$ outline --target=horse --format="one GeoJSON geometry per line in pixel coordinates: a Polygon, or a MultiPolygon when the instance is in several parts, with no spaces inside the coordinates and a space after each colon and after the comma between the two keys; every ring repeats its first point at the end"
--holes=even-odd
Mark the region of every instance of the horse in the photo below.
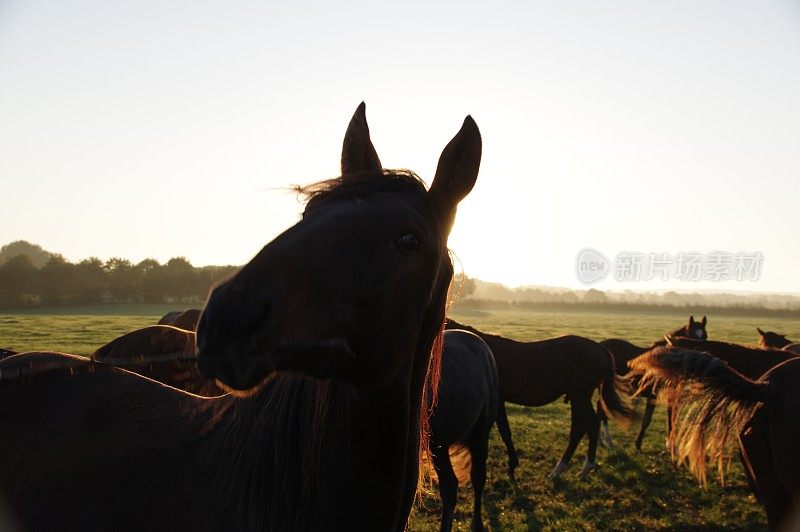
{"type": "Polygon", "coordinates": [[[800,425],[798,415],[800,408],[800,358],[789,359],[770,369],[758,379],[748,378],[711,354],[671,347],[660,347],[630,362],[632,370],[643,377],[643,381],[669,390],[679,412],[670,435],[671,446],[680,462],[688,461],[690,468],[705,485],[707,456],[717,462],[720,476],[724,474],[727,451],[736,438],[754,493],[766,510],[770,529],[794,529],[800,522],[800,425]],[[690,389],[690,394],[681,393],[690,389]]]}
{"type": "Polygon", "coordinates": [[[451,531],[459,481],[465,480],[468,472],[474,492],[474,505],[471,526],[472,530],[483,530],[481,511],[481,501],[486,479],[486,464],[488,456],[489,435],[497,414],[499,391],[498,376],[492,352],[483,340],[473,333],[462,330],[447,330],[444,334],[444,345],[437,403],[433,405],[430,423],[430,445],[433,466],[437,476],[442,506],[441,531],[451,531]],[[451,460],[451,448],[460,459],[455,465],[451,460]],[[468,458],[460,457],[462,449],[469,454],[468,458]],[[454,465],[461,466],[460,470],[454,470],[454,465]]]}
{"type": "Polygon", "coordinates": [[[159,321],[157,325],[169,325],[190,331],[196,331],[202,310],[198,309],[189,309],[184,311],[172,311],[163,316],[159,321]]]}
{"type": "MultiPolygon", "coordinates": [[[[623,377],[629,373],[628,362],[644,353],[653,347],[659,345],[666,345],[666,339],[657,340],[651,347],[644,347],[638,346],[626,340],[613,338],[600,341],[602,345],[614,354],[615,362],[615,369],[617,374],[623,377]]],[[[692,314],[687,324],[669,334],[672,337],[683,337],[707,340],[707,319],[704,315],[701,321],[695,321],[692,314]]],[[[656,398],[652,390],[641,392],[639,395],[646,398],[646,403],[639,432],[635,441],[636,450],[641,450],[642,443],[647,429],[651,423],[656,404],[656,398]]],[[[606,443],[610,448],[613,444],[607,417],[603,414],[602,410],[598,408],[600,418],[606,443]]],[[[668,425],[672,416],[668,414],[668,425]]]]}
{"type": "Polygon", "coordinates": [[[793,341],[786,338],[786,336],[781,334],[769,331],[764,331],[757,326],[757,330],[759,337],[759,347],[764,348],[769,348],[769,347],[781,349],[788,345],[793,343],[793,341]]]}
{"type": "Polygon", "coordinates": [[[738,344],[718,341],[700,340],[695,340],[687,338],[673,338],[668,335],[665,339],[670,346],[696,351],[706,352],[722,360],[738,372],[751,379],[758,379],[773,367],[796,356],[795,354],[775,348],[762,349],[749,347],[738,344]]]}
{"type": "Polygon", "coordinates": [[[197,366],[196,339],[194,332],[171,326],[155,325],[136,330],[121,336],[94,351],[90,357],[99,364],[108,364],[129,370],[157,381],[202,396],[217,396],[226,392],[219,387],[214,379],[209,379],[201,375],[197,366]]]}
{"type": "Polygon", "coordinates": [[[497,419],[498,430],[506,446],[509,458],[508,467],[509,476],[513,479],[519,458],[513,443],[504,403],[507,401],[528,406],[544,406],[562,397],[571,405],[571,425],[568,446],[550,475],[552,480],[565,471],[579,443],[585,434],[588,438],[588,448],[585,462],[579,476],[583,480],[596,466],[596,453],[599,429],[599,419],[592,405],[592,398],[595,388],[600,391],[600,407],[608,415],[624,421],[632,418],[632,411],[617,392],[627,391],[626,382],[615,373],[614,355],[598,343],[582,337],[572,335],[535,342],[520,342],[497,335],[487,334],[448,318],[446,329],[462,329],[476,334],[486,342],[494,355],[499,377],[500,391],[497,419]]]}
{"type": "Polygon", "coordinates": [[[782,348],[785,351],[790,352],[797,355],[800,355],[800,342],[794,342],[787,345],[782,348]]]}
{"type": "Polygon", "coordinates": [[[478,175],[482,137],[470,116],[443,151],[430,189],[412,171],[384,170],[370,139],[363,102],[350,121],[343,145],[341,176],[302,189],[308,199],[301,220],[266,245],[250,262],[211,290],[197,330],[198,368],[232,393],[205,399],[109,365],[96,372],[47,372],[31,380],[0,382],[0,493],[25,530],[53,530],[65,524],[78,529],[275,530],[404,530],[417,490],[420,459],[428,447],[425,389],[436,390],[447,291],[453,271],[446,244],[459,202],[470,192],[478,175]]]}

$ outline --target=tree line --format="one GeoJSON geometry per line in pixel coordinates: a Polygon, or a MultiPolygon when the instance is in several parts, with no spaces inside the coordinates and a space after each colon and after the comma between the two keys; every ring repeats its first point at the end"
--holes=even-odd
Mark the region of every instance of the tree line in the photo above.
{"type": "Polygon", "coordinates": [[[58,254],[50,254],[50,258],[40,267],[36,266],[28,254],[19,254],[5,260],[0,266],[0,307],[5,308],[44,305],[123,303],[179,303],[202,305],[212,285],[235,271],[237,266],[217,266],[195,267],[184,257],[175,257],[163,264],[154,259],[147,259],[135,264],[125,258],[112,258],[104,262],[94,256],[74,264],[58,254]]]}

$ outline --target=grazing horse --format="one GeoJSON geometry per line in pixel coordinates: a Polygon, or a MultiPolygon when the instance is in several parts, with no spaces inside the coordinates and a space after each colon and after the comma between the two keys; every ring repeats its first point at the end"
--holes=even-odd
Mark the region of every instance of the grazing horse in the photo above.
{"type": "Polygon", "coordinates": [[[745,377],[718,358],[709,354],[678,348],[656,348],[631,362],[632,371],[643,376],[643,381],[669,390],[679,414],[670,435],[671,446],[680,462],[687,460],[692,471],[705,483],[707,458],[717,462],[721,477],[730,445],[737,439],[754,494],[765,507],[770,528],[790,530],[800,524],[800,389],[800,359],[794,358],[780,363],[756,380],[745,377]]]}
{"type": "Polygon", "coordinates": [[[225,393],[223,389],[219,387],[214,379],[209,379],[200,374],[196,359],[196,336],[193,332],[172,326],[156,325],[136,330],[126,334],[97,349],[91,356],[96,363],[113,365],[140,374],[157,381],[201,396],[216,396],[225,393]]]}
{"type": "Polygon", "coordinates": [[[169,325],[190,331],[196,331],[197,327],[202,311],[198,309],[189,309],[184,311],[172,311],[168,313],[159,320],[158,325],[169,325]]]}
{"type": "Polygon", "coordinates": [[[625,420],[630,419],[632,411],[619,396],[618,391],[627,391],[627,385],[614,371],[614,355],[598,343],[578,336],[567,336],[536,342],[519,342],[500,336],[484,333],[449,319],[446,325],[447,329],[463,329],[475,333],[487,343],[495,357],[500,383],[500,398],[497,417],[498,430],[506,446],[509,458],[508,471],[513,480],[519,457],[513,444],[504,401],[530,406],[541,406],[551,403],[562,396],[571,405],[571,426],[568,446],[549,477],[553,479],[565,471],[577,446],[585,434],[588,438],[588,451],[580,477],[585,478],[596,466],[596,451],[599,429],[599,420],[592,404],[594,389],[600,390],[600,408],[609,416],[625,420]]]}
{"type": "Polygon", "coordinates": [[[791,340],[787,339],[785,335],[779,334],[774,332],[764,331],[757,326],[757,331],[759,335],[759,347],[764,348],[776,348],[780,349],[794,342],[791,340]]]}
{"type": "Polygon", "coordinates": [[[472,190],[482,154],[479,130],[470,116],[442,153],[430,190],[412,172],[383,170],[370,138],[363,103],[353,116],[344,139],[341,176],[304,189],[309,198],[301,220],[264,247],[248,264],[212,290],[197,331],[198,365],[202,374],[237,392],[204,399],[108,365],[106,371],[70,374],[48,372],[32,380],[0,382],[0,494],[26,530],[52,530],[67,526],[77,529],[281,530],[404,530],[415,497],[421,452],[428,448],[425,386],[436,389],[446,297],[453,270],[446,245],[458,202],[472,190]]]}
{"type": "MultiPolygon", "coordinates": [[[[615,355],[615,369],[618,375],[623,376],[629,373],[628,362],[657,345],[666,345],[666,341],[662,339],[657,341],[650,347],[640,347],[626,340],[616,339],[601,340],[600,343],[615,355]]],[[[635,441],[635,448],[640,451],[647,429],[651,423],[656,404],[656,398],[652,390],[646,390],[639,394],[647,399],[639,431],[635,441]]],[[[670,333],[670,337],[683,337],[707,340],[707,319],[704,315],[701,321],[695,321],[692,315],[686,325],[670,333]]],[[[598,414],[602,423],[604,437],[608,446],[612,447],[612,440],[607,418],[598,407],[598,414]]],[[[668,413],[668,424],[671,418],[668,413]]]]}
{"type": "Polygon", "coordinates": [[[455,471],[449,451],[453,447],[465,448],[469,455],[469,472],[474,493],[474,505],[471,530],[483,530],[481,514],[481,499],[486,480],[489,435],[497,414],[499,388],[497,371],[491,350],[481,338],[474,334],[463,330],[447,330],[444,335],[444,348],[442,354],[441,377],[438,393],[438,400],[433,407],[430,422],[430,445],[433,465],[437,476],[442,504],[441,531],[451,531],[459,481],[466,476],[466,471],[455,471]]]}

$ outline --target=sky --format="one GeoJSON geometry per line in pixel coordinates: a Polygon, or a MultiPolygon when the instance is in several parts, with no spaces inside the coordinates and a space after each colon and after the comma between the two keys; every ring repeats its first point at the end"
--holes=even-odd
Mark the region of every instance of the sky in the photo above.
{"type": "Polygon", "coordinates": [[[714,289],[730,291],[800,292],[797,204],[800,181],[800,2],[688,1],[351,2],[147,1],[139,2],[0,0],[0,195],[3,199],[0,245],[23,238],[75,261],[91,256],[165,259],[185,255],[194,265],[246,263],[265,244],[296,221],[303,207],[289,187],[337,175],[343,133],[358,102],[365,101],[374,144],[386,168],[411,168],[430,183],[441,150],[470,113],[481,128],[484,152],[478,184],[461,205],[449,243],[466,275],[510,285],[546,285],[586,288],[576,273],[576,256],[587,247],[607,257],[610,275],[590,286],[615,290],[714,289]],[[761,253],[757,280],[663,279],[615,281],[624,255],[714,253],[761,253]]]}

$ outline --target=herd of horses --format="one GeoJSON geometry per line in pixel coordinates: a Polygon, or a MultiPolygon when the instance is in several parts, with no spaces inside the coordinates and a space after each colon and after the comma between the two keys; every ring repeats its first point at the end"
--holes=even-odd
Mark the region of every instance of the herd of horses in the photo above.
{"type": "Polygon", "coordinates": [[[589,445],[579,479],[595,470],[598,443],[613,445],[608,418],[627,423],[635,417],[629,401],[633,391],[648,399],[635,447],[640,448],[657,400],[668,406],[670,448],[705,482],[707,460],[723,463],[737,438],[746,475],[773,528],[797,521],[800,488],[799,347],[783,336],[759,330],[759,348],[707,340],[705,315],[644,348],[618,338],[598,342],[574,335],[527,343],[487,333],[444,317],[453,270],[446,244],[458,203],[473,189],[481,159],[481,135],[470,116],[442,152],[430,189],[411,171],[384,169],[371,141],[363,102],[350,121],[343,143],[340,177],[299,189],[308,199],[301,220],[262,249],[251,261],[212,290],[204,309],[169,313],[158,324],[128,333],[97,349],[89,358],[54,352],[19,353],[0,349],[0,507],[24,530],[81,529],[262,530],[404,530],[428,464],[437,478],[442,503],[441,530],[451,530],[459,483],[469,478],[474,492],[472,530],[483,530],[481,503],[486,480],[490,430],[495,424],[508,452],[508,474],[513,481],[518,460],[504,403],[539,406],[562,399],[570,405],[571,423],[567,444],[550,477],[564,473],[584,435],[589,445]]]}

